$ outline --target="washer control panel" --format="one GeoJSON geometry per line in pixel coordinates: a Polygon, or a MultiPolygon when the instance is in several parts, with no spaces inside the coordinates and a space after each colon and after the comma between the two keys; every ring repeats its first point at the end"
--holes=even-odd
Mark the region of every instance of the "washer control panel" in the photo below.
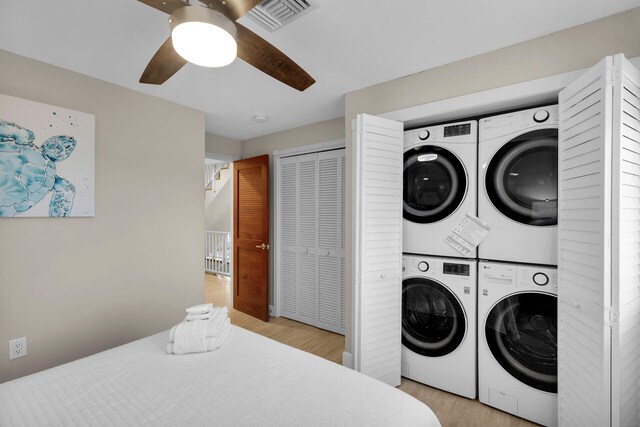
{"type": "Polygon", "coordinates": [[[441,143],[458,143],[477,144],[477,135],[478,121],[470,121],[420,128],[404,131],[404,146],[405,150],[422,146],[426,143],[436,144],[441,143]]]}
{"type": "Polygon", "coordinates": [[[445,274],[463,276],[470,276],[470,268],[469,264],[448,263],[444,262],[443,265],[443,273],[445,274]]]}
{"type": "Polygon", "coordinates": [[[451,137],[465,135],[471,135],[471,123],[463,123],[465,124],[449,125],[444,127],[444,137],[451,137]]]}
{"type": "Polygon", "coordinates": [[[475,283],[477,276],[477,261],[451,258],[425,256],[413,254],[403,254],[402,260],[403,278],[410,277],[428,277],[435,280],[439,280],[446,284],[455,283],[475,283]]]}

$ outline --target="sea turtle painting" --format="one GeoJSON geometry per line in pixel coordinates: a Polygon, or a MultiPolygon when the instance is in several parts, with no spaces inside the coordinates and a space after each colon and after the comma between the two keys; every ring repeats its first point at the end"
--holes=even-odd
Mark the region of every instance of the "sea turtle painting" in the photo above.
{"type": "Polygon", "coordinates": [[[14,123],[0,119],[0,217],[12,217],[28,210],[42,200],[49,192],[53,192],[49,206],[49,217],[66,217],[72,209],[73,201],[76,191],[73,184],[61,177],[56,175],[56,163],[68,159],[76,145],[76,141],[73,137],[61,135],[54,136],[48,139],[39,147],[33,143],[35,136],[33,132],[14,123]]]}

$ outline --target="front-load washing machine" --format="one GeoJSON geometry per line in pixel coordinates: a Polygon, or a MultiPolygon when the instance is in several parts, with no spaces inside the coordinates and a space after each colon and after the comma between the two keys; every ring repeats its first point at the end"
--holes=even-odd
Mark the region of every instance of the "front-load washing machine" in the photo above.
{"type": "MultiPolygon", "coordinates": [[[[428,127],[406,131],[404,137],[403,198],[403,252],[426,255],[459,257],[463,255],[447,243],[445,239],[465,217],[465,213],[476,216],[477,121],[466,121],[458,123],[428,127]]],[[[468,258],[475,258],[475,251],[464,256],[468,258]]]]}
{"type": "Polygon", "coordinates": [[[557,426],[557,270],[553,267],[480,261],[478,267],[478,382],[479,400],[484,403],[523,418],[548,426],[557,426]]]}
{"type": "Polygon", "coordinates": [[[485,118],[479,121],[478,176],[478,216],[491,226],[491,230],[478,247],[478,257],[483,259],[553,265],[557,265],[557,239],[558,115],[557,104],[485,118]]]}
{"type": "Polygon", "coordinates": [[[402,345],[401,372],[404,377],[472,399],[476,398],[476,287],[477,261],[473,260],[403,255],[402,307],[402,345]]]}

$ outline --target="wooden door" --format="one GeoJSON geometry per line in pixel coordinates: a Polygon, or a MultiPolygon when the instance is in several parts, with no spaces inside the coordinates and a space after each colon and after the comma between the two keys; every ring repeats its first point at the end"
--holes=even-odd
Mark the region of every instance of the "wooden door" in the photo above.
{"type": "Polygon", "coordinates": [[[234,256],[233,289],[234,293],[233,304],[234,308],[264,321],[268,321],[269,272],[269,154],[234,162],[234,256]]]}

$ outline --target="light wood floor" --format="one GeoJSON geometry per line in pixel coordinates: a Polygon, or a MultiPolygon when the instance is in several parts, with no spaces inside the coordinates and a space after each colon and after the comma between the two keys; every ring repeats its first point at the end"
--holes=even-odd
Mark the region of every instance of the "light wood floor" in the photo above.
{"type": "MultiPolygon", "coordinates": [[[[217,306],[225,305],[229,307],[229,313],[232,323],[239,326],[280,342],[314,354],[337,363],[341,364],[342,354],[344,350],[344,337],[339,335],[288,319],[271,317],[268,323],[259,320],[236,310],[231,307],[231,284],[229,279],[207,274],[205,274],[205,301],[210,302],[217,306]]],[[[438,417],[443,427],[463,426],[520,427],[532,427],[537,425],[484,405],[476,400],[470,400],[403,378],[399,389],[411,395],[428,405],[438,417]]]]}

